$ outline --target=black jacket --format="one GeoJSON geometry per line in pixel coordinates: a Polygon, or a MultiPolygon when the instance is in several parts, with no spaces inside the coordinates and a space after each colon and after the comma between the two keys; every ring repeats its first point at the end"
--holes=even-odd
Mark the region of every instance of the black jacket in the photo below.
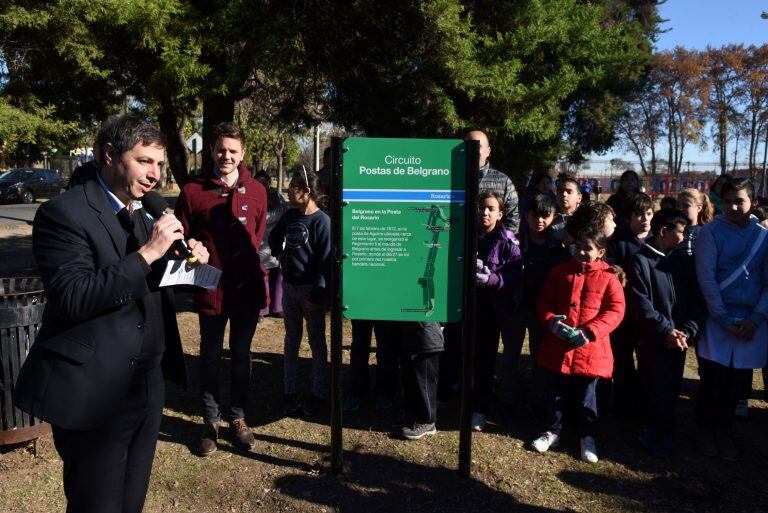
{"type": "MultiPolygon", "coordinates": [[[[100,184],[95,180],[88,180],[40,206],[33,227],[33,252],[46,290],[46,302],[41,329],[19,374],[15,389],[15,404],[22,410],[62,428],[86,430],[110,421],[110,415],[120,404],[132,379],[143,339],[144,316],[139,299],[157,289],[151,277],[166,266],[166,259],[159,259],[151,268],[137,252],[126,253],[126,236],[100,184]]],[[[167,378],[186,386],[186,372],[173,304],[173,294],[168,287],[160,290],[166,347],[162,364],[167,378]]],[[[147,233],[151,233],[151,220],[143,215],[147,233]]]]}
{"type": "Polygon", "coordinates": [[[706,317],[706,313],[696,277],[693,259],[680,250],[674,251],[665,256],[649,244],[645,244],[632,260],[628,273],[628,282],[629,326],[637,338],[639,344],[663,345],[666,338],[673,328],[683,331],[691,344],[701,328],[706,317]]]}
{"type": "Polygon", "coordinates": [[[519,239],[523,265],[521,291],[517,296],[521,306],[535,309],[537,298],[551,270],[558,265],[568,260],[570,256],[567,250],[559,241],[555,240],[553,230],[549,227],[545,244],[537,247],[530,239],[530,235],[521,233],[518,235],[519,239]]]}
{"type": "Polygon", "coordinates": [[[651,235],[643,239],[638,237],[632,232],[628,226],[622,228],[618,228],[608,243],[606,262],[612,265],[619,265],[626,273],[631,262],[632,257],[638,252],[645,242],[649,242],[651,235]]]}

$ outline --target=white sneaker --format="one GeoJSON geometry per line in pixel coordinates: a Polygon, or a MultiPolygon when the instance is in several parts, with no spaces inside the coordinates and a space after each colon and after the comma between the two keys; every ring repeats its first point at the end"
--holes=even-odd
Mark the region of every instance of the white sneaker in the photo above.
{"type": "Polygon", "coordinates": [[[581,448],[581,460],[591,463],[598,463],[598,456],[596,450],[596,443],[593,437],[589,436],[584,436],[586,437],[581,438],[580,444],[581,448]]]}
{"type": "Polygon", "coordinates": [[[486,420],[486,416],[484,414],[477,412],[473,412],[471,416],[471,429],[476,432],[481,432],[484,428],[486,420]]]}
{"type": "Polygon", "coordinates": [[[747,399],[743,399],[738,401],[734,414],[735,417],[744,419],[748,418],[749,410],[749,404],[747,399]]]}
{"type": "Polygon", "coordinates": [[[560,437],[559,434],[554,433],[549,431],[545,431],[547,432],[542,433],[538,438],[531,442],[531,447],[536,451],[540,453],[544,453],[551,448],[555,448],[558,446],[560,437]]]}

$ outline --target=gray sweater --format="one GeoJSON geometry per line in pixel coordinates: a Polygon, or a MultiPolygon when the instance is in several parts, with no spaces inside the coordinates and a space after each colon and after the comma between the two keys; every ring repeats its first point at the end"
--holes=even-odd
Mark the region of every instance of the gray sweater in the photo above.
{"type": "Polygon", "coordinates": [[[510,231],[517,233],[519,227],[518,198],[516,190],[510,178],[504,173],[490,166],[490,162],[486,160],[486,164],[480,168],[479,173],[478,193],[487,190],[493,191],[503,199],[504,203],[504,217],[503,222],[505,227],[510,231]]]}

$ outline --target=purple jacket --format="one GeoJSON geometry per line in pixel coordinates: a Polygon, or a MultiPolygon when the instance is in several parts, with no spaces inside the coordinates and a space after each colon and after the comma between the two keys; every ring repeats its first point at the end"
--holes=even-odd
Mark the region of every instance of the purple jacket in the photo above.
{"type": "Polygon", "coordinates": [[[478,298],[485,296],[489,299],[494,299],[505,304],[513,304],[515,293],[521,283],[522,269],[522,260],[519,243],[514,234],[501,225],[497,225],[496,229],[488,235],[480,235],[478,242],[478,259],[482,260],[492,273],[486,286],[478,287],[478,298]]]}

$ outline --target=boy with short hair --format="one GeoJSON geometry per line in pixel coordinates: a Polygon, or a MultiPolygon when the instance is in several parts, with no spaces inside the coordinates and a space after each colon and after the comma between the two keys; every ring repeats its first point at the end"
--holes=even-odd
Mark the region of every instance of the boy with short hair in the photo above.
{"type": "Polygon", "coordinates": [[[718,454],[725,459],[736,459],[738,455],[730,429],[739,392],[751,384],[752,369],[764,367],[768,353],[768,261],[768,233],[750,213],[756,192],[750,180],[740,178],[724,185],[721,190],[724,212],[702,228],[698,236],[695,256],[698,279],[708,312],[704,331],[697,343],[700,383],[697,413],[699,426],[705,429],[699,449],[702,454],[713,456],[718,454]]]}
{"type": "MultiPolygon", "coordinates": [[[[527,208],[525,221],[527,229],[518,234],[523,263],[522,280],[517,297],[517,306],[512,315],[511,344],[504,346],[502,380],[502,385],[499,393],[500,401],[511,406],[515,397],[517,366],[526,331],[528,331],[529,348],[531,359],[535,362],[536,353],[543,337],[543,332],[536,316],[536,300],[551,269],[568,259],[568,254],[562,244],[554,238],[554,233],[551,228],[556,212],[555,202],[548,196],[539,195],[532,198],[527,208]]],[[[534,379],[531,406],[543,406],[544,395],[540,385],[535,377],[537,372],[534,364],[534,379]]]]}
{"type": "Polygon", "coordinates": [[[577,210],[582,200],[582,195],[580,185],[574,176],[565,174],[561,174],[557,180],[556,195],[556,199],[558,210],[552,225],[555,239],[559,241],[565,241],[568,237],[566,226],[568,220],[577,210]]]}
{"type": "Polygon", "coordinates": [[[628,324],[637,336],[638,371],[644,394],[647,428],[640,436],[641,443],[652,453],[665,458],[674,450],[675,410],[682,382],[686,350],[699,331],[704,315],[701,298],[696,280],[692,258],[683,251],[676,251],[684,240],[684,234],[689,222],[684,212],[676,209],[663,209],[655,214],[652,221],[652,235],[635,256],[628,270],[628,324]]]}
{"type": "MultiPolygon", "coordinates": [[[[632,259],[650,237],[653,214],[653,202],[647,194],[638,192],[626,199],[622,205],[622,215],[627,224],[617,230],[609,242],[606,262],[620,267],[626,272],[630,265],[632,259]]],[[[614,356],[613,387],[613,399],[615,410],[620,416],[627,416],[636,411],[636,405],[639,400],[640,390],[633,356],[637,339],[625,328],[627,323],[623,322],[611,335],[611,343],[614,356]]],[[[600,402],[605,401],[608,397],[603,397],[600,402]]]]}

